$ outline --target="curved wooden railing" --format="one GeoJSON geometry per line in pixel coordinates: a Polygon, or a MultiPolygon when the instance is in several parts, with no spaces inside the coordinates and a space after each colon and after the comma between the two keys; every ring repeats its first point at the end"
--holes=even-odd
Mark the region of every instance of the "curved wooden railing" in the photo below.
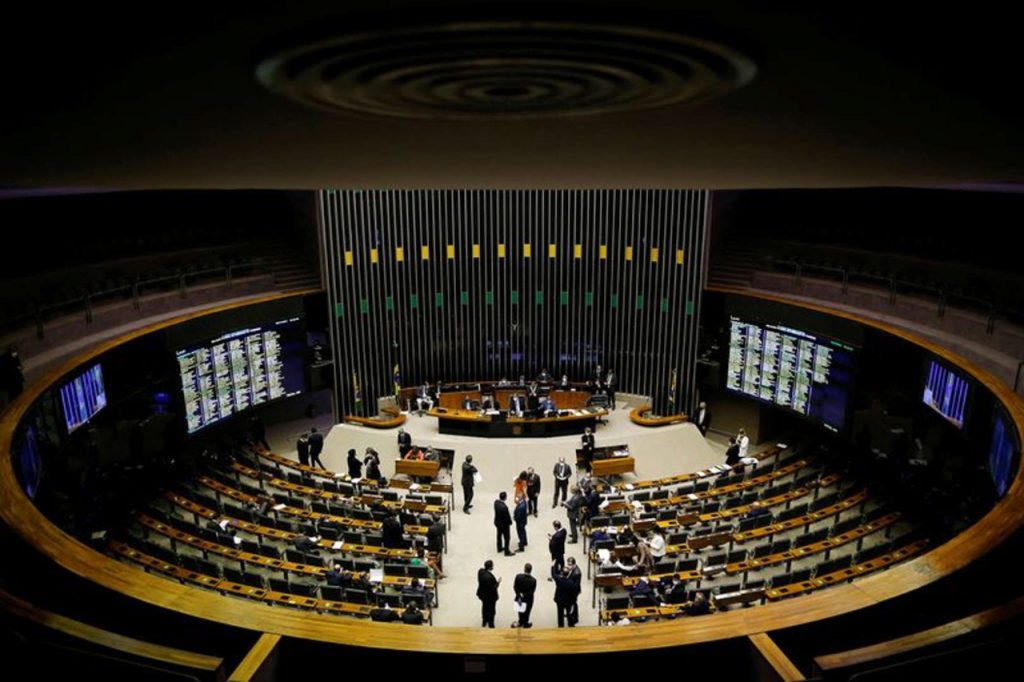
{"type": "Polygon", "coordinates": [[[363,417],[352,415],[347,415],[343,417],[343,422],[356,424],[379,429],[389,429],[396,428],[402,425],[406,422],[407,417],[396,408],[390,407],[384,407],[380,415],[372,417],[363,417]]]}
{"type": "Polygon", "coordinates": [[[651,410],[651,405],[641,405],[630,411],[630,420],[637,425],[648,427],[655,427],[678,423],[682,423],[688,421],[688,416],[684,414],[678,414],[652,417],[644,415],[651,410]]]}
{"type": "MultiPolygon", "coordinates": [[[[459,628],[453,627],[403,628],[381,623],[350,621],[328,615],[272,608],[168,581],[100,554],[58,529],[34,506],[17,483],[10,454],[15,429],[29,407],[54,383],[107,350],[143,335],[203,315],[283,297],[275,296],[172,319],[131,333],[78,355],[29,386],[0,419],[0,448],[7,456],[0,458],[0,516],[19,535],[59,565],[102,586],[167,609],[245,629],[307,639],[376,648],[439,653],[476,654],[534,654],[603,653],[686,645],[747,636],[805,624],[866,608],[929,584],[955,571],[997,546],[1024,523],[1024,479],[1020,467],[1007,494],[979,521],[948,542],[916,558],[857,581],[812,594],[751,609],[723,612],[712,616],[602,630],[598,637],[591,627],[543,630],[459,628]]],[[[994,376],[966,360],[904,329],[849,313],[774,296],[717,288],[719,291],[767,299],[856,321],[913,342],[959,367],[992,392],[1010,414],[1019,433],[1024,433],[1024,402],[994,376]]]]}

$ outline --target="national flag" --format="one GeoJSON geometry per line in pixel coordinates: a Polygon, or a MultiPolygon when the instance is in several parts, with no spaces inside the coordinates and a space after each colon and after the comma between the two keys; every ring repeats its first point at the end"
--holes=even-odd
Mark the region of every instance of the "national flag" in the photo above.
{"type": "Polygon", "coordinates": [[[671,372],[671,376],[670,383],[668,400],[670,405],[675,406],[676,400],[675,396],[677,383],[677,369],[673,368],[671,372]]]}
{"type": "Polygon", "coordinates": [[[401,380],[399,368],[399,364],[395,363],[393,370],[394,393],[397,400],[400,396],[401,388],[401,380]]]}
{"type": "Polygon", "coordinates": [[[361,407],[362,403],[362,399],[360,387],[357,374],[356,372],[353,372],[352,377],[353,382],[354,398],[355,405],[358,411],[361,407]]]}

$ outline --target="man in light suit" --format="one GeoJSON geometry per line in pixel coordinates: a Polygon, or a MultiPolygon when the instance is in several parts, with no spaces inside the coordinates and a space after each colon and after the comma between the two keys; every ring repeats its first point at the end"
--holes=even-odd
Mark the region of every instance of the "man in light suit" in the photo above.
{"type": "Polygon", "coordinates": [[[568,483],[572,475],[572,468],[565,462],[565,458],[561,457],[554,468],[555,486],[555,492],[553,504],[553,508],[557,508],[559,501],[559,494],[563,502],[567,499],[568,483]]]}
{"type": "Polygon", "coordinates": [[[706,437],[706,434],[711,422],[711,416],[710,412],[707,408],[706,402],[701,401],[694,416],[693,422],[698,428],[702,435],[706,437]]]}

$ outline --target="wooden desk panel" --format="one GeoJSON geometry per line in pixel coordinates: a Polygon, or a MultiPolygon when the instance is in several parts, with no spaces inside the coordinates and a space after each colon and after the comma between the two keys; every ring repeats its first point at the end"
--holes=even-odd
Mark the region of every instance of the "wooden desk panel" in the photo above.
{"type": "Polygon", "coordinates": [[[617,475],[629,472],[635,473],[635,459],[630,456],[628,457],[616,457],[600,460],[595,460],[592,464],[592,471],[593,475],[603,477],[613,475],[617,475]]]}
{"type": "Polygon", "coordinates": [[[440,469],[440,465],[439,461],[399,459],[395,461],[395,470],[396,474],[403,474],[411,476],[421,477],[436,478],[440,469]]]}

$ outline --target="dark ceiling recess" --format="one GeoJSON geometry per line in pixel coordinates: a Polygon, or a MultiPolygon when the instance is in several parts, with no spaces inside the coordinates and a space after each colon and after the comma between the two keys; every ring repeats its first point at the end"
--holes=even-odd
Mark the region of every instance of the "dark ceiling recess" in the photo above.
{"type": "Polygon", "coordinates": [[[756,73],[755,63],[740,51],[708,39],[637,27],[556,22],[491,21],[454,23],[348,34],[293,44],[265,57],[256,68],[256,78],[271,90],[298,102],[337,112],[391,117],[456,119],[521,118],[587,115],[693,104],[724,94],[748,83],[756,73]]]}

